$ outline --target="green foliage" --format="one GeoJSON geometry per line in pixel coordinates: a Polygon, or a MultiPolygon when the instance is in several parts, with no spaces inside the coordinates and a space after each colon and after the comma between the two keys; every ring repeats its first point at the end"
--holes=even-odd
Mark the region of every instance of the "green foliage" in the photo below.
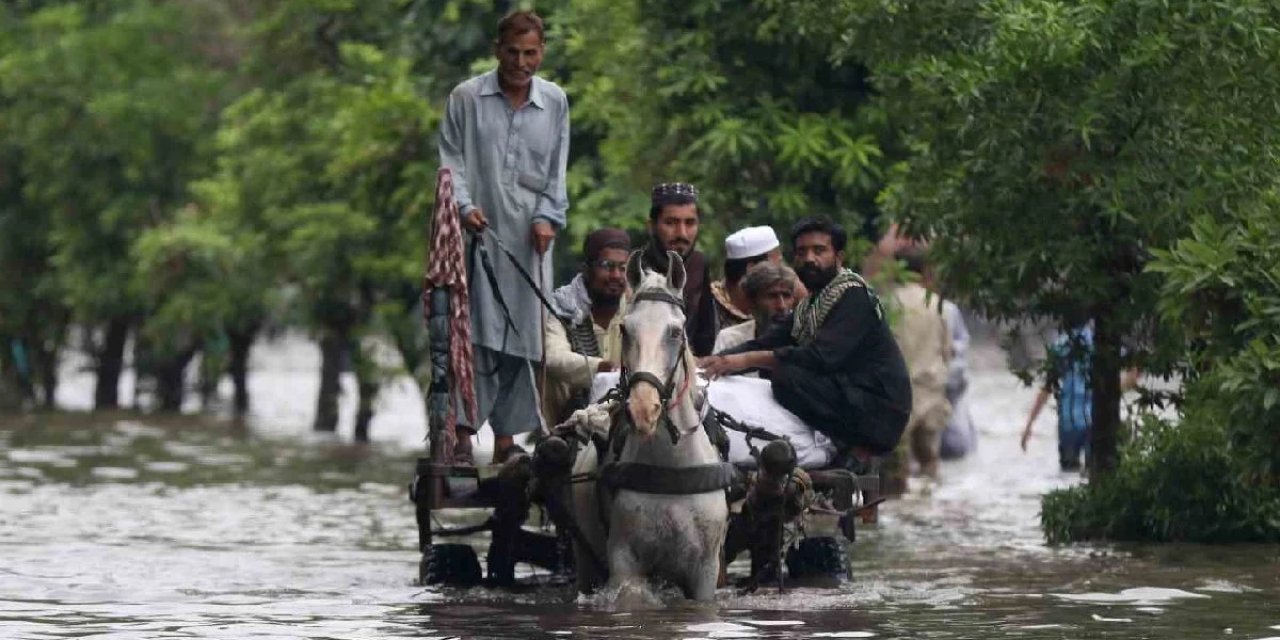
{"type": "Polygon", "coordinates": [[[8,138],[22,153],[23,204],[48,212],[52,258],[63,295],[81,322],[138,314],[142,305],[127,291],[133,272],[128,250],[139,232],[166,219],[171,209],[184,201],[187,182],[198,172],[203,133],[209,126],[219,75],[206,67],[195,49],[186,45],[184,15],[178,6],[131,1],[106,17],[95,15],[76,4],[54,5],[28,16],[22,38],[0,58],[0,96],[8,138]]]}
{"type": "Polygon", "coordinates": [[[1150,419],[1144,422],[1136,440],[1122,451],[1122,463],[1114,473],[1075,488],[1052,492],[1044,497],[1042,516],[1046,536],[1051,543],[1096,539],[1125,541],[1254,542],[1280,542],[1280,484],[1273,475],[1270,479],[1241,473],[1238,448],[1233,445],[1221,424],[1187,417],[1180,425],[1150,419]]]}
{"type": "Polygon", "coordinates": [[[273,277],[265,271],[265,240],[262,236],[220,228],[218,222],[189,208],[172,224],[147,230],[133,246],[133,258],[138,268],[133,287],[151,310],[143,326],[143,337],[161,352],[176,353],[192,346],[225,340],[226,329],[245,329],[265,316],[271,292],[261,286],[273,277]]]}
{"type": "Polygon", "coordinates": [[[1227,220],[1232,212],[1253,205],[1274,184],[1280,113],[1280,87],[1265,78],[1280,59],[1280,5],[1262,0],[1234,2],[1138,0],[1063,3],[1052,0],[997,0],[970,5],[940,1],[854,0],[834,2],[795,2],[797,32],[829,43],[836,60],[858,60],[870,66],[882,109],[892,114],[909,153],[895,171],[881,202],[909,233],[930,237],[939,277],[949,295],[983,315],[1000,320],[1046,319],[1064,329],[1090,319],[1096,325],[1094,462],[1101,471],[1111,467],[1120,404],[1115,382],[1123,362],[1157,374],[1175,371],[1184,348],[1178,327],[1156,315],[1164,278],[1146,267],[1158,249],[1167,249],[1189,232],[1192,219],[1227,220]]]}
{"type": "Polygon", "coordinates": [[[320,334],[340,335],[348,348],[359,349],[360,336],[380,331],[385,319],[410,318],[421,274],[426,223],[433,194],[436,159],[431,139],[439,118],[439,104],[424,101],[412,58],[397,54],[403,33],[386,30],[370,17],[392,15],[402,3],[342,3],[302,1],[277,3],[255,27],[255,38],[264,41],[250,67],[271,76],[227,108],[217,134],[218,170],[194,186],[200,205],[224,232],[262,240],[262,251],[246,256],[245,268],[229,277],[245,279],[245,294],[261,301],[243,310],[262,314],[272,306],[262,299],[269,289],[253,287],[255,274],[264,273],[291,292],[290,319],[320,334]],[[297,68],[302,74],[274,76],[274,70],[297,68]],[[321,39],[302,39],[302,35],[328,29],[321,39]]]}
{"type": "Polygon", "coordinates": [[[1181,325],[1189,336],[1183,370],[1188,379],[1184,409],[1179,424],[1147,418],[1134,444],[1124,452],[1120,469],[1114,476],[1092,480],[1088,486],[1047,495],[1044,505],[1044,527],[1051,542],[1094,538],[1210,541],[1280,541],[1280,332],[1280,220],[1275,193],[1267,193],[1263,201],[1219,221],[1204,216],[1193,222],[1190,235],[1167,250],[1157,251],[1149,271],[1164,275],[1160,312],[1167,321],[1181,325]]]}
{"type": "Polygon", "coordinates": [[[1188,338],[1185,371],[1192,381],[1188,393],[1189,414],[1217,423],[1227,434],[1243,471],[1275,479],[1280,478],[1280,330],[1280,197],[1269,191],[1263,201],[1220,222],[1204,218],[1195,221],[1191,234],[1167,251],[1160,251],[1150,270],[1165,276],[1160,314],[1185,328],[1188,338]]]}
{"type": "Polygon", "coordinates": [[[1152,316],[1160,279],[1144,269],[1151,248],[1166,247],[1183,234],[1194,215],[1216,216],[1251,201],[1272,182],[1280,88],[1257,75],[1280,57],[1280,35],[1274,31],[1277,8],[1268,2],[1233,3],[1187,2],[1173,6],[1154,0],[1114,2],[988,2],[972,7],[943,2],[901,3],[889,0],[855,0],[809,7],[807,25],[833,29],[840,37],[835,54],[866,61],[913,150],[886,196],[886,206],[912,232],[931,236],[941,275],[960,299],[996,318],[1091,316],[1104,307],[1126,328],[1136,328],[1152,316]]]}
{"type": "MultiPolygon", "coordinates": [[[[647,191],[657,181],[682,180],[696,183],[703,192],[706,237],[714,238],[751,223],[770,223],[785,231],[787,224],[805,214],[826,213],[843,220],[856,232],[875,213],[874,196],[881,186],[887,131],[882,113],[866,108],[867,91],[860,66],[827,64],[825,47],[785,28],[786,8],[758,0],[729,6],[714,0],[688,2],[575,0],[555,12],[556,43],[563,42],[563,57],[574,107],[573,219],[585,223],[570,230],[575,248],[584,232],[606,223],[641,229],[648,218],[647,191]]],[[[723,250],[715,241],[704,241],[701,248],[716,257],[723,250]]]]}

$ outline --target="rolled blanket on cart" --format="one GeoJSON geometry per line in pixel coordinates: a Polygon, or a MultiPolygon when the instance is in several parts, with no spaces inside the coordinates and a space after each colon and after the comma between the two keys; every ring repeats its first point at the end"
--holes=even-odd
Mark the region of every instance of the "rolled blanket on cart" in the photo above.
{"type": "MultiPolygon", "coordinates": [[[[760,428],[772,434],[788,438],[795,450],[799,466],[806,469],[818,469],[828,466],[835,457],[835,445],[827,436],[809,426],[793,413],[782,407],[773,397],[769,380],[743,376],[725,376],[709,383],[699,375],[698,384],[706,386],[711,405],[747,425],[760,428]]],[[[743,433],[727,430],[730,440],[730,463],[750,467],[755,465],[743,433]]],[[[619,373],[614,372],[595,374],[591,392],[592,401],[597,401],[618,384],[619,373]]],[[[754,445],[760,449],[766,443],[755,440],[754,445]]]]}

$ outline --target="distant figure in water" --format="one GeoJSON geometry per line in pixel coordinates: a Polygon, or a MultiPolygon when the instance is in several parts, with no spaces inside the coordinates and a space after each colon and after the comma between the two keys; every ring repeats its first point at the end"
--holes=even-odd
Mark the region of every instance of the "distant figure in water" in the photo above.
{"type": "Polygon", "coordinates": [[[962,313],[958,306],[949,300],[942,299],[942,314],[950,336],[952,355],[949,365],[946,394],[952,406],[952,412],[942,436],[940,454],[943,460],[962,458],[968,454],[976,447],[977,431],[972,417],[968,400],[968,354],[971,338],[962,313]]]}
{"type": "MultiPolygon", "coordinates": [[[[1049,376],[1036,398],[1021,437],[1021,448],[1025,453],[1035,421],[1052,393],[1057,402],[1060,469],[1064,471],[1077,471],[1088,464],[1089,446],[1089,435],[1092,419],[1092,393],[1089,385],[1090,361],[1093,351],[1093,331],[1091,326],[1083,325],[1062,334],[1047,347],[1051,364],[1049,376]]],[[[1136,386],[1137,370],[1127,370],[1122,374],[1121,389],[1126,390],[1136,386]]]]}

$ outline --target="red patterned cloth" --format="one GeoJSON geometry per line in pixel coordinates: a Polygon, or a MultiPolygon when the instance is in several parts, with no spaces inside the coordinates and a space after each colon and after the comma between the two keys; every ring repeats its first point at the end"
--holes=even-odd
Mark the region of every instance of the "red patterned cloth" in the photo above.
{"type": "Polygon", "coordinates": [[[430,315],[430,295],[433,289],[443,287],[448,288],[450,307],[450,346],[448,370],[450,394],[445,426],[444,458],[451,461],[457,438],[456,430],[457,418],[456,413],[457,399],[461,398],[468,423],[475,426],[478,411],[475,393],[469,298],[467,276],[465,268],[461,222],[453,190],[453,175],[447,167],[438,170],[430,249],[424,283],[424,316],[430,315]]]}

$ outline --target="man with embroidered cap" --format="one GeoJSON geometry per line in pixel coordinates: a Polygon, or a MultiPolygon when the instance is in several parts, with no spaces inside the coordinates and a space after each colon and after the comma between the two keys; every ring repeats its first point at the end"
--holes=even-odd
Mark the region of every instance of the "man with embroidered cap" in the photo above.
{"type": "Polygon", "coordinates": [[[861,276],[844,266],[846,234],[841,226],[825,217],[811,217],[799,221],[791,230],[795,269],[810,295],[798,304],[792,318],[745,344],[699,361],[700,367],[711,377],[755,369],[770,370],[774,398],[784,407],[840,445],[842,455],[858,459],[891,453],[900,439],[912,409],[911,382],[904,359],[886,321],[882,305],[872,289],[861,276]]]}
{"type": "Polygon", "coordinates": [[[618,370],[621,356],[621,324],[625,314],[626,266],[631,248],[629,235],[621,229],[605,228],[591,232],[584,241],[582,269],[569,283],[555,290],[551,300],[557,312],[546,328],[546,364],[547,386],[544,401],[545,416],[550,424],[559,424],[574,411],[588,405],[591,385],[596,373],[618,370]]]}
{"type": "Polygon", "coordinates": [[[722,331],[727,328],[751,320],[751,313],[748,300],[740,285],[742,278],[751,267],[765,261],[780,263],[782,259],[780,244],[775,231],[770,226],[753,226],[736,231],[725,238],[725,260],[723,266],[724,278],[711,283],[711,291],[716,309],[718,329],[722,331]]]}
{"type": "Polygon", "coordinates": [[[687,278],[683,293],[686,318],[686,334],[693,352],[697,356],[709,355],[713,348],[717,330],[714,304],[711,294],[707,260],[703,254],[695,249],[700,225],[700,214],[697,189],[692,184],[675,182],[659,184],[652,189],[648,228],[650,240],[642,256],[647,268],[664,273],[667,271],[667,251],[673,251],[683,259],[687,278]]]}
{"type": "MultiPolygon", "coordinates": [[[[558,230],[565,226],[568,203],[565,180],[569,143],[569,106],[563,89],[535,75],[545,53],[543,20],[533,11],[515,11],[499,21],[494,50],[498,68],[460,83],[451,93],[445,106],[439,139],[440,163],[454,173],[454,196],[464,227],[473,234],[465,256],[470,295],[476,396],[480,421],[488,420],[495,432],[495,458],[501,460],[511,447],[514,435],[537,429],[541,424],[533,367],[542,358],[541,303],[501,248],[509,250],[522,269],[542,283],[551,280],[551,265],[547,255],[558,230]],[[490,257],[491,272],[485,269],[477,248],[482,244],[490,257]]],[[[470,456],[470,438],[461,438],[454,456],[462,462],[470,456]]],[[[479,425],[458,425],[474,433],[479,425]]]]}

